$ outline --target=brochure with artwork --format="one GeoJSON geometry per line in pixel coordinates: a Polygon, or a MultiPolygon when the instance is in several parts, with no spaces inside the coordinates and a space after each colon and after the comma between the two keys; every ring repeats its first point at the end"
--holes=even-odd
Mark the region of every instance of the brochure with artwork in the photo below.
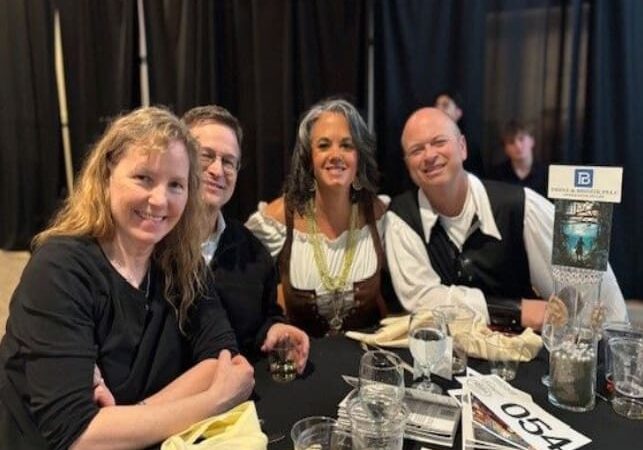
{"type": "Polygon", "coordinates": [[[568,266],[600,271],[606,271],[608,263],[613,204],[591,201],[557,200],[555,206],[555,215],[553,237],[552,264],[562,266],[568,266]]]}

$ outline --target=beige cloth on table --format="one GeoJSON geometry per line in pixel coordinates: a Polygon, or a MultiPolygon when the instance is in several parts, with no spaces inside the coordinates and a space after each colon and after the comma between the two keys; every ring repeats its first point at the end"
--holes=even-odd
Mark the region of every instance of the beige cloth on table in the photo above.
{"type": "MultiPolygon", "coordinates": [[[[350,331],[345,333],[347,337],[375,346],[401,348],[408,348],[408,332],[410,315],[395,317],[388,317],[381,320],[379,330],[373,334],[350,331]]],[[[503,335],[499,339],[509,345],[510,350],[509,359],[524,361],[530,361],[535,358],[542,347],[542,339],[530,328],[526,328],[519,336],[509,336],[503,335]],[[523,339],[523,349],[519,354],[518,350],[520,341],[517,339],[523,339]]],[[[488,359],[486,339],[493,331],[489,329],[483,321],[474,322],[473,328],[469,336],[465,335],[467,354],[471,357],[483,359],[488,359]]],[[[461,336],[457,335],[456,340],[461,336]]]]}
{"type": "Polygon", "coordinates": [[[193,425],[185,431],[170,437],[162,444],[161,450],[221,450],[228,449],[263,450],[267,448],[268,439],[261,430],[254,403],[251,401],[247,401],[224,413],[204,420],[193,425]]]}

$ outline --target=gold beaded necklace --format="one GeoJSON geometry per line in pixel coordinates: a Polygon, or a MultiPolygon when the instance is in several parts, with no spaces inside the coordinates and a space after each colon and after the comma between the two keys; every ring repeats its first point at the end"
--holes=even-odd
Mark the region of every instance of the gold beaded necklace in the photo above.
{"type": "Polygon", "coordinates": [[[331,276],[321,242],[315,217],[314,204],[314,199],[311,199],[306,209],[307,230],[310,236],[313,249],[314,260],[320,275],[322,284],[326,290],[337,293],[343,291],[346,287],[348,275],[355,255],[356,243],[356,237],[357,213],[358,209],[357,204],[353,204],[351,208],[349,231],[347,238],[344,256],[341,269],[339,275],[335,277],[331,276]]]}

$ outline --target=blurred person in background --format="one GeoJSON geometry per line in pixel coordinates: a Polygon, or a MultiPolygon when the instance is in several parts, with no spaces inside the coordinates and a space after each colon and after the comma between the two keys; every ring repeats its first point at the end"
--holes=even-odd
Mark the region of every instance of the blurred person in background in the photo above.
{"type": "Polygon", "coordinates": [[[515,120],[511,120],[505,126],[502,133],[503,149],[507,158],[504,162],[497,165],[491,170],[490,178],[496,180],[520,185],[531,189],[543,196],[547,196],[547,174],[546,167],[542,164],[534,160],[533,151],[535,140],[531,128],[524,124],[515,120]]]}

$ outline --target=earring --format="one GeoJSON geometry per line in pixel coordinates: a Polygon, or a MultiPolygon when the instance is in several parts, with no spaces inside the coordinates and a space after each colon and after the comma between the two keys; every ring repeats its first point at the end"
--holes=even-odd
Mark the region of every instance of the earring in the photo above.
{"type": "Polygon", "coordinates": [[[355,191],[359,191],[362,190],[363,187],[359,180],[360,179],[356,177],[353,181],[352,184],[352,186],[355,191]]]}
{"type": "Polygon", "coordinates": [[[317,182],[315,178],[314,177],[311,186],[309,187],[309,191],[311,192],[315,192],[317,189],[317,182]]]}

